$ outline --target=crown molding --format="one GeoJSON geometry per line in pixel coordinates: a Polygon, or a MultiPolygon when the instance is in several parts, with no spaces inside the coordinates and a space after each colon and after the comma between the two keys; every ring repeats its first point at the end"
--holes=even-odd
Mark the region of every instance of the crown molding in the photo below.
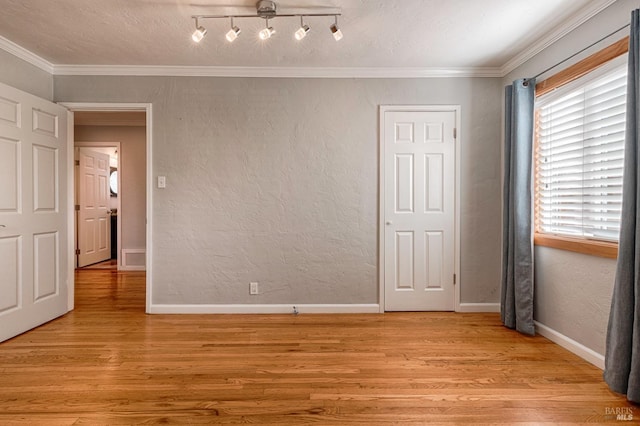
{"type": "Polygon", "coordinates": [[[500,72],[502,77],[506,76],[512,71],[532,58],[568,34],[617,1],[615,0],[598,0],[585,7],[568,19],[558,28],[532,45],[531,47],[517,55],[501,67],[500,72]]]}
{"type": "Polygon", "coordinates": [[[464,77],[502,77],[500,68],[496,67],[412,68],[388,67],[236,67],[206,66],[156,66],[134,65],[59,65],[53,64],[19,45],[5,38],[0,35],[0,48],[17,57],[53,75],[116,76],[187,76],[210,77],[253,77],[276,78],[435,78],[464,77]]]}
{"type": "Polygon", "coordinates": [[[115,66],[87,65],[54,65],[53,74],[57,76],[68,75],[119,76],[179,76],[202,77],[252,77],[275,78],[436,78],[459,77],[502,77],[500,68],[395,68],[373,67],[368,68],[330,67],[227,67],[205,66],[129,66],[125,65],[115,66]]]}
{"type": "Polygon", "coordinates": [[[1,49],[25,61],[50,74],[53,74],[54,70],[54,65],[41,57],[0,35],[0,49],[1,49]]]}
{"type": "Polygon", "coordinates": [[[389,67],[234,67],[208,66],[156,66],[134,65],[55,65],[28,50],[5,38],[0,35],[0,48],[29,63],[53,75],[60,76],[72,75],[95,76],[181,76],[214,77],[253,77],[276,78],[436,78],[465,77],[502,77],[501,69],[497,67],[411,68],[389,67]]]}

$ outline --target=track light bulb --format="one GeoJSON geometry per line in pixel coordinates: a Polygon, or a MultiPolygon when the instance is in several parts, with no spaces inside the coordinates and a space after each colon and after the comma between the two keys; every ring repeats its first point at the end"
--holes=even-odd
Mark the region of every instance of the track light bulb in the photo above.
{"type": "Polygon", "coordinates": [[[259,34],[259,38],[263,40],[269,39],[276,32],[274,28],[273,27],[269,27],[268,22],[268,18],[266,21],[266,28],[260,31],[259,34]]]}
{"type": "Polygon", "coordinates": [[[237,38],[241,31],[237,26],[233,26],[226,34],[226,39],[230,42],[232,42],[237,38]]]}
{"type": "Polygon", "coordinates": [[[207,29],[201,26],[197,26],[196,29],[192,35],[192,38],[194,42],[198,43],[204,38],[207,33],[207,29]]]}
{"type": "Polygon", "coordinates": [[[225,38],[226,37],[227,41],[232,42],[238,37],[241,31],[237,26],[234,26],[233,17],[231,17],[230,20],[230,29],[226,34],[225,38]]]}
{"type": "Polygon", "coordinates": [[[334,38],[336,41],[340,41],[343,37],[343,35],[341,31],[338,27],[337,24],[332,24],[334,25],[331,25],[330,29],[332,33],[334,38]]]}
{"type": "Polygon", "coordinates": [[[305,37],[310,30],[310,27],[307,25],[301,25],[301,27],[295,32],[294,36],[297,41],[301,40],[305,37]]]}

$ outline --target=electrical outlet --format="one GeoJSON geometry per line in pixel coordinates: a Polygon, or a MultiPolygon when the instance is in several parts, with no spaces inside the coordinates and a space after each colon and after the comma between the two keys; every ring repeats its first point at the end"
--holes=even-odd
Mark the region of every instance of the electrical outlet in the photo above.
{"type": "Polygon", "coordinates": [[[258,286],[258,282],[250,282],[250,295],[255,295],[259,294],[258,286]]]}

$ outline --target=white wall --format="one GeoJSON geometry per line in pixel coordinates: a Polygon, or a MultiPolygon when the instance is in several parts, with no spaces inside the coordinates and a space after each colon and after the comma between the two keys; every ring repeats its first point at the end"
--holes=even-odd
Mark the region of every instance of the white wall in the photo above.
{"type": "Polygon", "coordinates": [[[144,127],[132,126],[75,126],[75,140],[85,142],[120,142],[121,167],[119,171],[122,185],[121,196],[121,206],[118,212],[118,220],[122,221],[122,239],[121,246],[122,250],[135,249],[144,249],[146,244],[146,232],[145,228],[146,212],[146,131],[144,127]]]}
{"type": "Polygon", "coordinates": [[[154,189],[153,214],[153,303],[175,304],[298,303],[356,304],[377,303],[378,143],[378,109],[380,104],[458,104],[462,106],[461,281],[462,302],[490,303],[499,301],[500,261],[500,79],[483,78],[423,79],[302,79],[55,76],[54,85],[55,100],[69,102],[153,102],[153,174],[167,176],[167,189],[154,189]],[[248,282],[260,281],[261,295],[249,297],[248,282]]]}
{"type": "MultiPolygon", "coordinates": [[[[615,260],[602,258],[543,247],[535,247],[535,280],[536,284],[535,297],[535,319],[544,325],[602,355],[604,351],[607,325],[615,272],[615,260]]],[[[530,77],[600,39],[608,34],[630,22],[631,11],[639,6],[637,1],[619,0],[602,12],[554,44],[549,47],[507,76],[504,80],[505,85],[518,78],[530,77]]],[[[624,30],[597,45],[539,79],[540,80],[628,35],[628,30],[624,30]]]]}

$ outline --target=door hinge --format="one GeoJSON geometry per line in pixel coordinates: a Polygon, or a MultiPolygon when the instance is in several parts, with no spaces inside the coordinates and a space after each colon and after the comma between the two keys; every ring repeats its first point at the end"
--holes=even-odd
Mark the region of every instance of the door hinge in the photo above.
{"type": "Polygon", "coordinates": [[[78,166],[80,165],[80,161],[79,160],[75,160],[75,165],[78,166]]]}
{"type": "Polygon", "coordinates": [[[456,285],[456,280],[457,282],[456,278],[457,278],[455,273],[453,276],[453,284],[456,285]]]}
{"type": "Polygon", "coordinates": [[[75,252],[76,255],[80,255],[80,249],[76,249],[75,252]]]}
{"type": "Polygon", "coordinates": [[[457,128],[453,128],[453,138],[456,139],[457,139],[457,128]]]}
{"type": "Polygon", "coordinates": [[[78,211],[80,210],[80,205],[75,205],[75,210],[78,211]]]}

